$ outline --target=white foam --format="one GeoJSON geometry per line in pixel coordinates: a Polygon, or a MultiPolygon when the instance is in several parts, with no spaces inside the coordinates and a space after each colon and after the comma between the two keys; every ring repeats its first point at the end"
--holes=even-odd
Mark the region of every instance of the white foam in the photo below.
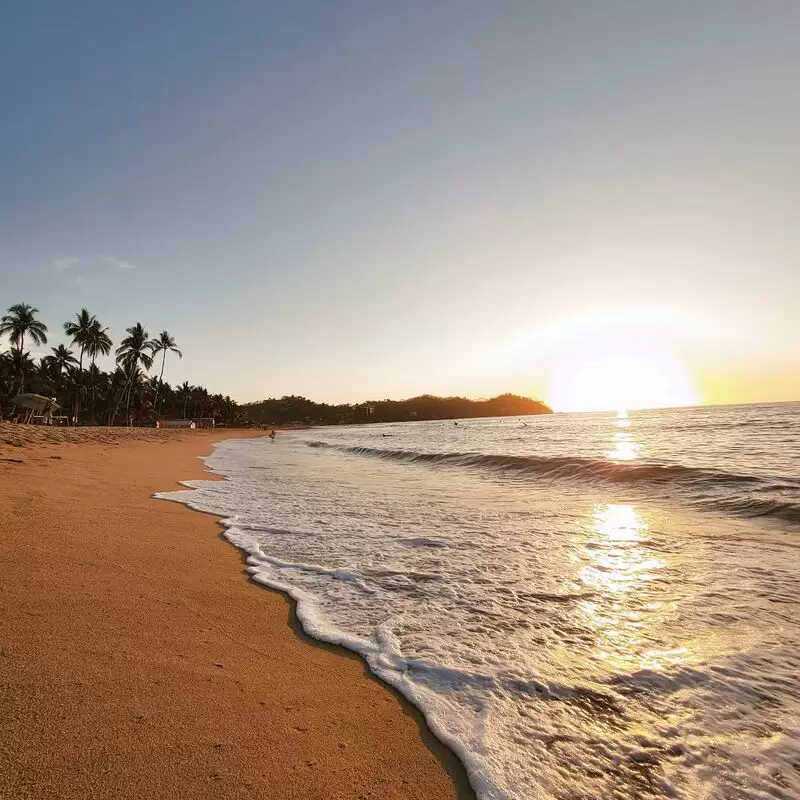
{"type": "Polygon", "coordinates": [[[191,490],[158,495],[222,517],[227,539],[244,551],[252,580],[289,594],[296,602],[299,621],[309,636],[359,652],[373,672],[422,710],[433,732],[459,755],[481,800],[587,796],[617,798],[640,796],[731,798],[800,797],[792,764],[799,744],[797,678],[800,668],[797,603],[769,603],[768,598],[798,597],[798,552],[741,521],[716,528],[705,519],[628,505],[567,490],[485,481],[473,474],[367,460],[329,448],[307,448],[299,438],[283,435],[275,444],[254,440],[222,443],[206,463],[227,481],[190,481],[191,490]]]}

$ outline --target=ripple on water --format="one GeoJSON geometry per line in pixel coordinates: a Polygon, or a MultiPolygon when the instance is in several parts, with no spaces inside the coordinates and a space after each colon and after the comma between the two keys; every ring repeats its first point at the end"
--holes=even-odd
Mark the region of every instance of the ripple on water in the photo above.
{"type": "MultiPolygon", "coordinates": [[[[208,461],[228,482],[192,482],[197,491],[168,495],[228,518],[228,537],[249,553],[249,568],[255,579],[293,594],[304,626],[313,636],[342,644],[362,654],[372,670],[423,709],[434,731],[464,759],[480,797],[491,800],[533,798],[678,798],[714,800],[800,798],[797,754],[800,750],[800,551],[792,531],[762,526],[760,522],[694,510],[679,498],[617,496],[616,490],[578,483],[509,482],[467,470],[361,457],[329,447],[310,447],[287,435],[268,447],[253,441],[224,443],[208,461]]],[[[358,431],[334,431],[335,444],[357,439],[358,431]]],[[[392,430],[399,450],[408,447],[401,425],[392,430]]],[[[453,445],[428,434],[425,447],[453,445]]]]}

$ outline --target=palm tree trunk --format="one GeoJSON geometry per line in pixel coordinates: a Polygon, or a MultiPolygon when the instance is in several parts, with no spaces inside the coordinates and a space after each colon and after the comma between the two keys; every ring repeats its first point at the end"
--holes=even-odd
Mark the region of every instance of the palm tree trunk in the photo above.
{"type": "MultiPolygon", "coordinates": [[[[23,393],[25,390],[25,376],[24,372],[20,372],[20,384],[19,393],[23,393]]],[[[24,351],[24,331],[20,337],[20,357],[24,351]]]]}
{"type": "Polygon", "coordinates": [[[122,390],[114,407],[112,414],[109,419],[109,424],[113,424],[115,422],[119,407],[131,382],[132,374],[132,370],[131,373],[127,378],[126,382],[122,390]]]}
{"type": "Polygon", "coordinates": [[[162,353],[162,365],[159,378],[159,384],[157,397],[156,402],[156,415],[158,415],[160,409],[161,397],[161,393],[163,389],[163,375],[165,363],[166,351],[165,349],[162,353]]]}
{"type": "MultiPolygon", "coordinates": [[[[91,388],[90,415],[90,420],[93,427],[96,423],[95,412],[95,408],[96,386],[93,380],[91,388]]],[[[93,355],[91,362],[91,367],[94,367],[96,359],[93,355]]],[[[92,375],[94,372],[92,369],[92,375]]]]}
{"type": "Polygon", "coordinates": [[[76,396],[73,411],[76,426],[78,425],[80,412],[80,391],[82,384],[82,364],[84,353],[84,346],[81,347],[79,362],[79,370],[78,379],[76,382],[76,396]]]}
{"type": "MultiPolygon", "coordinates": [[[[113,404],[113,401],[109,403],[108,410],[108,424],[109,426],[113,425],[116,412],[117,404],[113,404]]],[[[110,392],[113,392],[113,386],[110,386],[110,392]]],[[[108,399],[111,400],[111,395],[108,399]]]]}
{"type": "Polygon", "coordinates": [[[125,389],[127,386],[127,382],[119,394],[114,404],[109,413],[108,424],[110,425],[114,425],[116,420],[117,413],[119,408],[119,404],[124,396],[125,389]]]}
{"type": "Polygon", "coordinates": [[[128,390],[126,404],[126,426],[130,426],[130,403],[132,391],[133,382],[131,379],[128,384],[128,390]]]}

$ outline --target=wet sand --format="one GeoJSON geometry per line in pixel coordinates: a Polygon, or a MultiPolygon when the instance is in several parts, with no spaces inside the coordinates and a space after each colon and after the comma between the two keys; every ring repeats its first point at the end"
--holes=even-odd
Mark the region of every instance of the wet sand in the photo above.
{"type": "Polygon", "coordinates": [[[173,489],[179,480],[208,477],[198,456],[209,452],[214,441],[253,433],[106,429],[50,430],[0,424],[0,798],[26,799],[135,798],[472,798],[461,763],[431,735],[417,711],[369,674],[360,659],[342,649],[314,642],[301,634],[288,599],[246,580],[241,554],[222,538],[216,519],[152,497],[153,492],[173,489]]]}

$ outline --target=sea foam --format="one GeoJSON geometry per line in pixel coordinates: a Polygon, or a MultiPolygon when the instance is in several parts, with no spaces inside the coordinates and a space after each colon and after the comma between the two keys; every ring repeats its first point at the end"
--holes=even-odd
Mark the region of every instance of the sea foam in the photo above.
{"type": "MultiPolygon", "coordinates": [[[[759,522],[696,511],[682,502],[635,500],[617,494],[617,487],[547,476],[534,486],[452,462],[384,458],[352,451],[376,430],[314,430],[314,439],[329,435],[328,447],[308,447],[303,434],[221,443],[206,463],[226,481],[190,481],[188,490],[159,495],[223,517],[226,537],[247,554],[247,568],[254,581],[290,594],[307,634],[358,652],[376,674],[422,710],[434,734],[458,753],[481,799],[608,797],[800,798],[796,758],[800,744],[798,690],[800,667],[800,565],[794,535],[759,522]]],[[[391,428],[404,450],[452,447],[450,429],[435,423],[391,428]]],[[[495,421],[469,436],[498,438],[495,421]]],[[[785,462],[781,474],[797,477],[785,462]]]]}

